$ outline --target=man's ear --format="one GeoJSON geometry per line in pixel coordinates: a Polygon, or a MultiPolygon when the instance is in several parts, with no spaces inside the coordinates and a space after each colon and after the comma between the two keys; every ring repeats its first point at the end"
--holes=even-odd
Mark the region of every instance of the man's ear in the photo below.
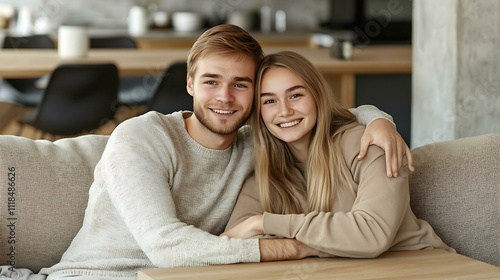
{"type": "Polygon", "coordinates": [[[192,96],[193,96],[193,82],[190,76],[188,74],[186,77],[187,83],[186,88],[188,93],[192,96]]]}

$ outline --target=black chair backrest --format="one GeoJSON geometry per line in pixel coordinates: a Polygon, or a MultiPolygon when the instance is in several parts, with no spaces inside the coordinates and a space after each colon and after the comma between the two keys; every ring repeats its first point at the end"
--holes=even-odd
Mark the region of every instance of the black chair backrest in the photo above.
{"type": "Polygon", "coordinates": [[[193,97],[187,92],[186,85],[187,64],[183,61],[174,63],[169,66],[164,73],[159,84],[154,93],[154,94],[147,107],[147,111],[157,111],[161,113],[166,114],[181,110],[193,110],[193,97]]]}
{"type": "Polygon", "coordinates": [[[133,38],[126,36],[114,36],[112,37],[92,37],[90,38],[90,42],[89,44],[90,48],[100,49],[113,48],[123,48],[132,49],[137,48],[137,46],[136,42],[133,38]]]}
{"type": "MultiPolygon", "coordinates": [[[[119,96],[120,102],[125,105],[143,105],[148,102],[151,90],[146,91],[143,86],[144,80],[144,76],[140,75],[134,76],[124,76],[120,77],[119,96]]],[[[131,36],[121,35],[123,36],[90,37],[90,41],[89,45],[91,49],[137,49],[137,43],[131,36]]]]}
{"type": "Polygon", "coordinates": [[[98,128],[106,122],[113,119],[116,111],[116,103],[119,83],[118,70],[114,64],[64,64],[59,66],[53,71],[41,103],[38,108],[37,114],[33,123],[34,126],[43,131],[56,135],[74,135],[91,131],[98,128]]]}
{"type": "MultiPolygon", "coordinates": [[[[54,49],[55,45],[53,41],[49,35],[43,35],[23,36],[19,37],[6,35],[2,44],[2,48],[9,49],[26,49],[54,49]]],[[[5,79],[11,86],[21,93],[25,93],[39,90],[34,83],[40,78],[35,78],[13,79],[5,79]]]]}
{"type": "Polygon", "coordinates": [[[11,49],[22,48],[45,49],[54,49],[55,45],[51,38],[47,35],[41,35],[23,36],[19,37],[7,35],[4,39],[2,46],[2,48],[7,48],[11,49]]]}

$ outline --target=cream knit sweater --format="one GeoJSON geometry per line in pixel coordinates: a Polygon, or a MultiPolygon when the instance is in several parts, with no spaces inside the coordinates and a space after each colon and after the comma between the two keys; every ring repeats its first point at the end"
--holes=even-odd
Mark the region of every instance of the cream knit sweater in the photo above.
{"type": "Polygon", "coordinates": [[[90,188],[88,206],[86,210],[83,226],[62,258],[61,262],[50,268],[42,269],[41,274],[57,273],[53,275],[67,274],[112,277],[134,277],[140,268],[192,266],[246,262],[259,262],[258,240],[230,239],[218,236],[224,229],[244,180],[253,168],[252,155],[247,127],[241,129],[234,144],[226,150],[214,150],[203,147],[190,137],[185,128],[182,114],[178,112],[171,115],[151,113],[123,122],[113,132],[95,171],[95,180],[90,188]]]}

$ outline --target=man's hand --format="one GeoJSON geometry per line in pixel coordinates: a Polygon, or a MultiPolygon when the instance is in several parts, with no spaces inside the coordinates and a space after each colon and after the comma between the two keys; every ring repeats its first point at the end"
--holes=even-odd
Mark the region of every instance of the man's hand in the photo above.
{"type": "Polygon", "coordinates": [[[375,145],[383,149],[386,155],[386,168],[388,177],[397,177],[399,170],[403,164],[403,159],[406,155],[409,170],[414,171],[413,161],[410,149],[397,131],[394,125],[389,120],[383,119],[376,119],[366,127],[364,134],[362,135],[361,142],[360,153],[358,157],[359,160],[363,159],[366,155],[369,145],[375,145]]]}
{"type": "Polygon", "coordinates": [[[331,255],[326,253],[310,247],[295,239],[264,239],[259,239],[260,254],[261,258],[261,262],[268,261],[291,260],[302,259],[308,257],[334,257],[331,255]]]}
{"type": "MultiPolygon", "coordinates": [[[[259,244],[261,261],[268,261],[287,260],[300,259],[308,257],[333,257],[329,254],[310,247],[295,239],[283,238],[274,239],[272,238],[259,238],[259,244]]],[[[248,238],[257,236],[263,234],[263,219],[262,215],[256,215],[250,217],[244,221],[225,232],[220,235],[222,236],[226,236],[230,238],[248,238]]]]}
{"type": "Polygon", "coordinates": [[[230,238],[248,238],[259,235],[263,234],[263,219],[262,215],[257,215],[250,217],[239,224],[233,227],[227,231],[221,234],[221,236],[226,236],[230,238]]]}

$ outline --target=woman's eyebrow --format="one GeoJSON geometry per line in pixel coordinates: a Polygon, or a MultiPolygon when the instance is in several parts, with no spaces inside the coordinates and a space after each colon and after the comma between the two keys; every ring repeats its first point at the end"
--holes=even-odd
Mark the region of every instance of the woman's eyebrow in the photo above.
{"type": "MultiPolygon", "coordinates": [[[[305,89],[305,87],[301,85],[295,85],[297,86],[293,86],[285,90],[286,93],[289,93],[295,91],[293,90],[301,89],[305,89]]],[[[259,95],[262,97],[263,96],[271,96],[275,95],[274,93],[270,92],[263,92],[259,95]]]]}
{"type": "Polygon", "coordinates": [[[271,92],[263,92],[259,95],[262,97],[269,96],[275,96],[275,94],[271,92]]]}
{"type": "Polygon", "coordinates": [[[305,87],[301,85],[295,85],[297,86],[293,86],[289,88],[284,92],[288,93],[291,92],[297,89],[305,89],[305,87]]]}

